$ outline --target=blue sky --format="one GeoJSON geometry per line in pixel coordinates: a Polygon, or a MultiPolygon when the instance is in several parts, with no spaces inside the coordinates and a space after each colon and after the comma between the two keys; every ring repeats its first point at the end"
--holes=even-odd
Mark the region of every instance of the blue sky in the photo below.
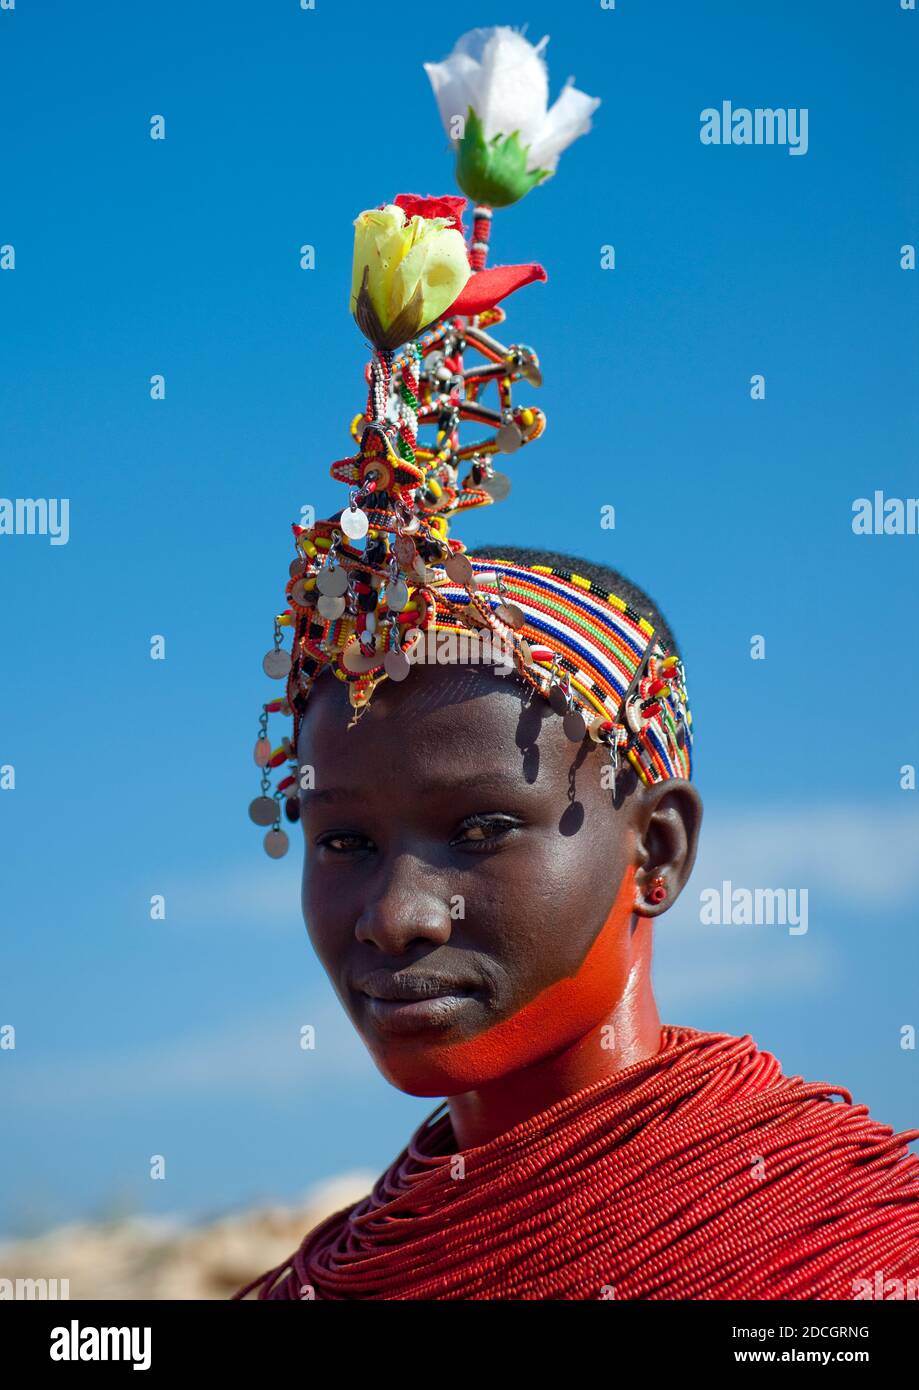
{"type": "Polygon", "coordinates": [[[698,867],[682,900],[659,926],[655,979],[665,1020],[753,1036],[791,1072],[842,1083],[897,1130],[919,1121],[919,1060],[899,1046],[900,1027],[919,1024],[918,794],[899,789],[899,767],[919,762],[914,706],[918,536],[853,536],[853,499],[917,494],[917,273],[900,270],[900,245],[919,242],[915,80],[919,17],[897,3],[645,3],[439,7],[396,11],[361,0],[272,3],[17,4],[0,15],[0,245],[15,245],[16,270],[0,273],[0,496],[70,498],[70,543],[0,535],[0,763],[16,766],[16,790],[0,792],[0,1024],[16,1025],[16,1052],[0,1052],[7,1134],[0,1159],[0,1232],[120,1209],[205,1216],[263,1197],[289,1198],[341,1168],[382,1168],[433,1104],[392,1091],[365,1057],[310,952],[298,909],[298,858],[268,862],[245,809],[257,786],[250,753],[266,683],[259,668],[286,580],[290,523],[306,502],[329,511],[341,498],[327,466],[350,450],[349,418],[364,405],[365,346],[347,311],[354,216],[400,192],[453,193],[452,160],[422,64],[444,58],[463,29],[500,22],[547,34],[553,99],[568,76],[603,103],[550,182],[495,218],[491,263],[541,260],[549,278],[510,299],[506,340],[533,344],[544,368],[545,437],[508,462],[513,497],[466,522],[464,540],[548,545],[616,565],[649,590],[668,614],[684,650],[695,719],[697,781],[708,809],[698,867]],[[809,931],[699,925],[699,891],[723,882],[809,889],[809,931]],[[809,109],[809,149],[701,145],[699,112],[721,104],[809,109]],[[322,1043],[312,1054],[297,1047],[301,1025],[315,1023],[322,1043]],[[150,1155],[166,1155],[166,1182],[148,1179],[150,1155]],[[148,918],[153,893],[166,895],[166,921],[148,918]],[[151,635],[166,636],[166,661],[149,660],[151,635]],[[298,268],[301,244],[316,246],[316,270],[298,268]],[[165,115],[167,139],[149,140],[151,115],[165,115]],[[166,399],[149,399],[152,374],[166,375],[166,399]],[[616,530],[599,528],[601,505],[616,506],[616,530]],[[751,635],[765,635],[766,660],[750,660],[751,635]],[[766,399],[750,400],[752,374],[766,376],[766,399]],[[600,270],[602,246],[616,246],[616,270],[600,270]]]}

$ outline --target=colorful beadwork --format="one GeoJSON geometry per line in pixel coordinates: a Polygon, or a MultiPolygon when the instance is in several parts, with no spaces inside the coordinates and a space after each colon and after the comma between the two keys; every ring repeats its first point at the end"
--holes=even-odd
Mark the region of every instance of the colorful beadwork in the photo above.
{"type": "MultiPolygon", "coordinates": [[[[587,737],[608,747],[614,774],[623,757],[645,785],[691,774],[691,721],[683,662],[662,643],[648,619],[591,579],[565,570],[466,556],[464,544],[449,535],[449,522],[460,513],[503,499],[511,481],[493,465],[498,455],[515,453],[542,435],[546,418],[534,405],[512,400],[515,384],[542,385],[538,357],[529,345],[505,345],[490,332],[505,321],[505,309],[495,305],[473,314],[449,314],[399,350],[376,349],[367,369],[367,408],[351,422],[357,452],[331,464],[330,475],[349,489],[341,515],[292,528],[295,548],[284,611],[275,618],[275,646],[262,663],[267,674],[286,681],[285,696],[263,705],[257,749],[263,799],[269,792],[268,770],[284,766],[276,791],[277,818],[265,838],[266,851],[276,858],[286,850],[286,835],[280,829],[281,801],[299,796],[296,744],[313,684],[327,668],[347,684],[356,723],[380,680],[408,678],[426,642],[446,634],[489,641],[490,660],[502,661],[556,708],[572,741],[587,737]],[[293,718],[293,733],[266,756],[265,719],[275,711],[293,718]],[[462,423],[477,433],[472,443],[459,440],[462,423]],[[497,390],[496,406],[481,400],[492,383],[497,390]],[[293,635],[289,655],[281,644],[288,628],[293,635]],[[431,429],[434,437],[422,443],[419,433],[431,429]]],[[[482,285],[492,210],[476,206],[469,246],[470,266],[482,285]]],[[[541,267],[529,267],[529,279],[545,277],[541,267]]],[[[470,659],[460,642],[458,659],[470,659]]]]}

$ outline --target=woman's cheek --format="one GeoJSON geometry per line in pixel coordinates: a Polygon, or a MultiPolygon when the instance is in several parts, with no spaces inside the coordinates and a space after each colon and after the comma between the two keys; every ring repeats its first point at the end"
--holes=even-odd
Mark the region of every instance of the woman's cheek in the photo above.
{"type": "Polygon", "coordinates": [[[378,1067],[392,1084],[415,1095],[453,1095],[527,1066],[564,1047],[574,1044],[608,1015],[625,990],[629,956],[629,928],[634,906],[634,865],[629,865],[624,873],[612,907],[594,941],[575,973],[551,984],[509,1018],[501,1020],[470,1039],[391,1047],[376,1039],[373,1051],[378,1067]]]}

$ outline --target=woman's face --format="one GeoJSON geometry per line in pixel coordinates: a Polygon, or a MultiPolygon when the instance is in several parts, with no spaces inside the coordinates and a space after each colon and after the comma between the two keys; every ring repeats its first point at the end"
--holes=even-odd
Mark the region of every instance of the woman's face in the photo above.
{"type": "Polygon", "coordinates": [[[561,718],[536,693],[526,705],[528,690],[517,677],[501,678],[485,667],[415,665],[404,682],[382,681],[355,726],[345,684],[326,673],[315,685],[300,736],[299,764],[312,769],[312,788],[301,795],[305,854],[301,902],[311,941],[344,1007],[384,1076],[399,1088],[416,1095],[455,1095],[551,1055],[601,1025],[624,991],[630,967],[629,941],[634,893],[632,883],[644,791],[630,771],[619,774],[618,810],[603,777],[609,754],[587,739],[575,745],[563,733],[561,718]]]}

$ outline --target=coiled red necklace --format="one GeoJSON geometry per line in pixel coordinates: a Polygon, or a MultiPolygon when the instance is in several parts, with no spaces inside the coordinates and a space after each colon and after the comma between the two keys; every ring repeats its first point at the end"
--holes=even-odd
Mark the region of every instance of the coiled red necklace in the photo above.
{"type": "Polygon", "coordinates": [[[445,1102],[428,1118],[367,1198],[312,1230],[292,1257],[232,1295],[239,1300],[257,1287],[259,1299],[533,1299],[854,1299],[860,1280],[919,1278],[919,1160],[904,1147],[919,1130],[897,1134],[877,1122],[841,1088],[783,1076],[775,1056],[757,1049],[751,1038],[664,1026],[661,1051],[525,1120],[489,1143],[457,1153],[445,1102]]]}

